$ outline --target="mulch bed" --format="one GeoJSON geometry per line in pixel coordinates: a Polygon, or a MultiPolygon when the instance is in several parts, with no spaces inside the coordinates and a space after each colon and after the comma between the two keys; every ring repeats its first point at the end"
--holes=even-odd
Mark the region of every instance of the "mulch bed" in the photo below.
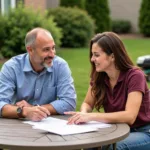
{"type": "Polygon", "coordinates": [[[1,64],[5,63],[8,59],[0,59],[0,64],[1,64]]]}

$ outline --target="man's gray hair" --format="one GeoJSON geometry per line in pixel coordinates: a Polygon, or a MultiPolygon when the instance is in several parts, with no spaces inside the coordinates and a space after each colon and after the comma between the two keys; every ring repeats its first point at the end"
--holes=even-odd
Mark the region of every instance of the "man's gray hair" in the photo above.
{"type": "Polygon", "coordinates": [[[47,30],[39,27],[38,27],[36,28],[35,28],[27,33],[25,39],[25,46],[27,49],[27,46],[31,46],[34,47],[35,46],[35,42],[38,34],[40,32],[44,32],[48,34],[52,37],[51,33],[47,30]]]}

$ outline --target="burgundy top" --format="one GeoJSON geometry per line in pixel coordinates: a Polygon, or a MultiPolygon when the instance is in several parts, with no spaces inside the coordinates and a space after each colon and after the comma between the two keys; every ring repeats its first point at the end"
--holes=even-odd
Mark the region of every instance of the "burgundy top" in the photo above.
{"type": "Polygon", "coordinates": [[[134,123],[131,127],[138,127],[150,123],[150,93],[146,83],[146,80],[144,74],[141,70],[137,69],[133,68],[135,69],[130,69],[126,72],[121,72],[119,76],[118,80],[113,90],[114,91],[112,91],[110,86],[108,77],[107,76],[105,80],[106,88],[106,93],[107,99],[104,103],[104,108],[105,112],[112,112],[121,111],[125,110],[125,107],[127,99],[129,93],[135,91],[139,91],[143,93],[142,102],[138,115],[135,122],[134,123]]]}

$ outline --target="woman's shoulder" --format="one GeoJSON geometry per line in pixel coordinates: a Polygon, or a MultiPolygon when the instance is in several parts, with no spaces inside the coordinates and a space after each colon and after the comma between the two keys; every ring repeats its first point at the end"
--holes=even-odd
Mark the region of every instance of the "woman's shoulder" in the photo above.
{"type": "Polygon", "coordinates": [[[127,71],[127,75],[128,77],[137,76],[141,76],[145,77],[145,75],[143,71],[139,68],[137,67],[133,67],[135,68],[132,68],[127,71]]]}
{"type": "Polygon", "coordinates": [[[136,86],[141,85],[142,82],[143,86],[146,84],[146,77],[143,71],[139,68],[135,68],[137,67],[130,69],[127,71],[126,77],[126,81],[129,85],[133,84],[134,85],[138,85],[136,86]]]}

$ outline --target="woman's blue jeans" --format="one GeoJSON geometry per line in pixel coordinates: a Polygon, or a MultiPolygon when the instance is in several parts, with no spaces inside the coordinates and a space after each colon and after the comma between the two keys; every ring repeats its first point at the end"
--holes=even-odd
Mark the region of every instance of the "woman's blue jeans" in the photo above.
{"type": "MultiPolygon", "coordinates": [[[[130,133],[128,137],[123,140],[119,142],[117,142],[116,149],[117,150],[150,150],[150,124],[148,125],[137,128],[132,128],[130,131],[130,133]]],[[[92,149],[87,149],[90,150],[97,150],[97,148],[90,148],[92,149]]],[[[105,150],[106,146],[102,146],[102,150],[105,150]]],[[[112,144],[109,149],[110,150],[112,150],[112,144]]]]}

